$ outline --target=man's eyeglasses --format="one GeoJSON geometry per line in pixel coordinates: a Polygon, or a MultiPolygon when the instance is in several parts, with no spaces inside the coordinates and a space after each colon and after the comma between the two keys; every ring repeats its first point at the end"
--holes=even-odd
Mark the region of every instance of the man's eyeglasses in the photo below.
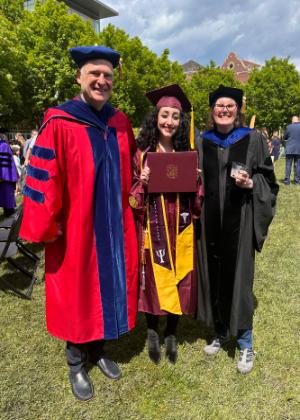
{"type": "Polygon", "coordinates": [[[215,104],[214,107],[215,108],[219,110],[225,108],[226,108],[227,111],[232,111],[236,106],[236,104],[227,104],[229,105],[221,104],[215,104]]]}

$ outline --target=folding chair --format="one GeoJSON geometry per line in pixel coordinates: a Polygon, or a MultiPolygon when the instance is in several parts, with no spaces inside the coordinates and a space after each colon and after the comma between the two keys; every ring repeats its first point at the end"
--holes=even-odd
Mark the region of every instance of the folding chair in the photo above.
{"type": "Polygon", "coordinates": [[[0,222],[0,228],[10,228],[12,225],[16,217],[16,213],[12,214],[12,215],[5,218],[0,222]]]}
{"type": "Polygon", "coordinates": [[[33,287],[36,281],[36,271],[39,261],[39,257],[36,255],[20,241],[19,234],[23,213],[23,206],[21,205],[14,214],[14,218],[10,218],[11,226],[3,226],[8,223],[1,222],[0,230],[0,262],[6,261],[30,278],[30,282],[26,291],[19,290],[14,284],[2,277],[0,281],[6,285],[6,287],[13,291],[20,296],[27,299],[31,299],[33,287]],[[31,273],[28,269],[11,257],[16,255],[19,252],[34,262],[34,269],[31,273]]]}
{"type": "MultiPolygon", "coordinates": [[[[12,215],[8,217],[7,217],[0,222],[0,233],[2,228],[6,229],[10,229],[12,225],[15,221],[19,214],[19,212],[23,212],[23,204],[21,204],[17,211],[12,215]]],[[[18,248],[21,248],[24,254],[25,254],[30,258],[32,257],[35,261],[40,259],[39,258],[39,257],[23,243],[21,239],[18,236],[17,240],[17,244],[18,248]]]]}

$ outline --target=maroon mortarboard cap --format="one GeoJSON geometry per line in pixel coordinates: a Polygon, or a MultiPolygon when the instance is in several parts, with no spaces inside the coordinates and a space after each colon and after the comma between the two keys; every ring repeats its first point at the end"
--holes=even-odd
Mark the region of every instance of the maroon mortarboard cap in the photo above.
{"type": "Polygon", "coordinates": [[[192,108],[191,104],[187,97],[183,91],[178,84],[174,84],[166,86],[154,90],[146,92],[146,96],[153,105],[158,109],[164,106],[169,107],[173,107],[178,109],[184,112],[190,112],[192,108]]]}
{"type": "Polygon", "coordinates": [[[238,105],[241,108],[243,104],[243,90],[236,88],[228,87],[221,85],[217,88],[217,89],[209,94],[209,106],[213,106],[217,100],[218,99],[222,97],[225,97],[232,98],[238,105]]]}
{"type": "Polygon", "coordinates": [[[104,46],[85,46],[81,47],[74,47],[69,49],[69,51],[71,56],[78,66],[80,68],[86,63],[93,60],[102,59],[110,62],[115,69],[119,64],[120,58],[120,54],[116,51],[108,47],[104,46]]]}

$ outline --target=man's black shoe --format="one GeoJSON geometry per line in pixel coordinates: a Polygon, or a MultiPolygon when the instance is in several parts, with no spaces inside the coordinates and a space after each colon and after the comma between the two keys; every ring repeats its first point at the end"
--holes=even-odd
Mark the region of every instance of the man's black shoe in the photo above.
{"type": "Polygon", "coordinates": [[[176,363],[177,359],[177,343],[175,335],[170,335],[165,337],[166,356],[168,358],[171,363],[176,363]]]}
{"type": "Polygon", "coordinates": [[[113,361],[104,356],[103,356],[101,357],[100,357],[96,364],[105,376],[111,379],[116,380],[120,378],[121,376],[121,372],[119,367],[116,362],[113,361]]]}
{"type": "Polygon", "coordinates": [[[159,340],[159,336],[157,332],[156,331],[152,329],[148,329],[147,333],[148,353],[151,360],[156,364],[160,363],[161,356],[159,340]]]}
{"type": "Polygon", "coordinates": [[[78,373],[71,372],[69,373],[69,377],[72,389],[72,391],[76,398],[80,400],[81,401],[87,401],[93,398],[94,395],[93,386],[89,377],[85,369],[84,368],[77,372],[78,373]]]}

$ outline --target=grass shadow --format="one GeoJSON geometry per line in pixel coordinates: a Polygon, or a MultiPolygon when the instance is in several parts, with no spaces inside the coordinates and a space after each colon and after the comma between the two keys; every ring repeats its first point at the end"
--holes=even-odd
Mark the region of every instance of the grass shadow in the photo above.
{"type": "MultiPolygon", "coordinates": [[[[138,312],[136,326],[134,330],[128,334],[122,336],[119,340],[107,342],[105,347],[107,354],[117,362],[122,363],[129,363],[131,359],[142,353],[146,345],[147,333],[147,326],[144,314],[138,312]]],[[[190,317],[182,316],[180,319],[176,336],[179,344],[188,343],[190,344],[195,342],[200,339],[204,339],[208,340],[212,335],[211,330],[207,328],[198,321],[190,317]]],[[[163,344],[164,335],[164,331],[166,323],[166,317],[162,316],[160,320],[159,331],[161,344],[163,344]]]]}
{"type": "Polygon", "coordinates": [[[22,292],[26,291],[26,290],[29,286],[30,282],[30,278],[24,274],[19,272],[17,273],[13,271],[8,271],[3,275],[1,276],[0,283],[0,290],[7,294],[13,295],[19,298],[21,298],[21,296],[20,296],[13,291],[9,285],[10,284],[22,292]]]}
{"type": "Polygon", "coordinates": [[[235,339],[230,339],[230,341],[222,347],[223,349],[227,354],[228,358],[231,358],[233,360],[235,358],[235,354],[237,349],[238,348],[237,343],[235,339]]]}
{"type": "Polygon", "coordinates": [[[145,344],[146,340],[146,333],[147,329],[145,320],[143,314],[139,313],[137,316],[136,326],[131,332],[120,337],[119,340],[109,341],[106,342],[105,349],[106,353],[115,361],[121,363],[129,363],[131,359],[135,357],[141,353],[144,349],[145,344]]]}

